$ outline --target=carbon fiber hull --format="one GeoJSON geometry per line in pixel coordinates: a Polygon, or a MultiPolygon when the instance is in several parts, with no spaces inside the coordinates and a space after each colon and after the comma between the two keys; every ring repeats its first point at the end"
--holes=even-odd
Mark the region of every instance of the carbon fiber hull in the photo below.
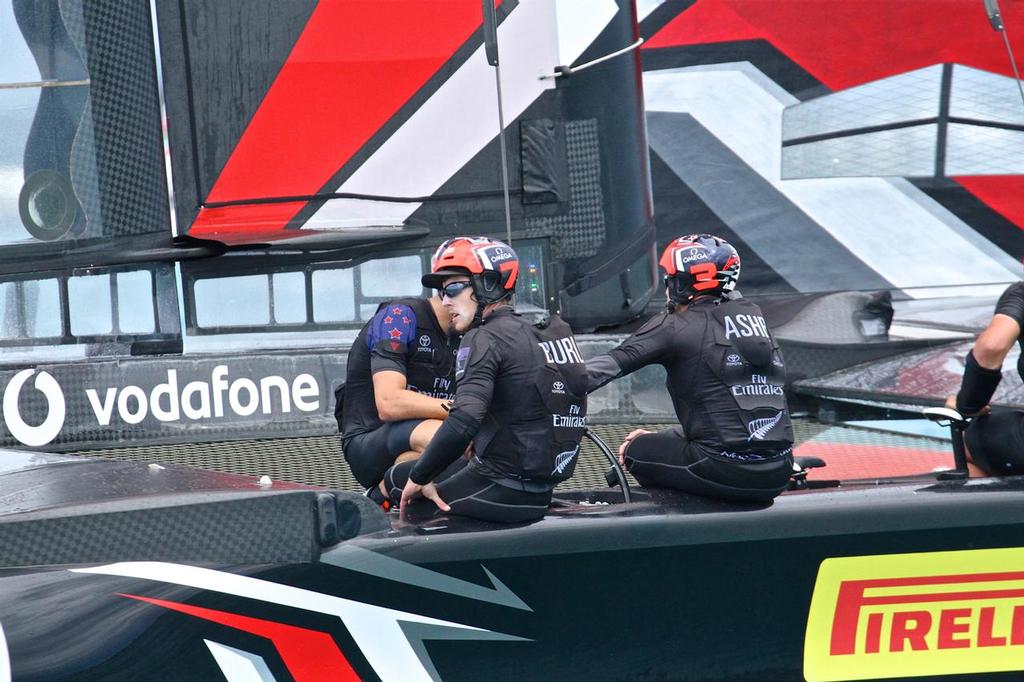
{"type": "Polygon", "coordinates": [[[381,513],[358,496],[299,486],[264,486],[248,477],[92,461],[88,473],[76,461],[36,459],[0,476],[4,513],[0,520],[0,628],[0,680],[7,660],[13,680],[379,679],[492,680],[606,679],[613,680],[823,680],[915,677],[919,679],[1015,679],[1024,638],[1019,617],[1024,510],[1019,479],[943,483],[925,478],[786,494],[770,505],[739,506],[664,492],[638,492],[630,505],[615,492],[564,493],[544,520],[526,526],[504,527],[418,510],[406,521],[381,513]]]}

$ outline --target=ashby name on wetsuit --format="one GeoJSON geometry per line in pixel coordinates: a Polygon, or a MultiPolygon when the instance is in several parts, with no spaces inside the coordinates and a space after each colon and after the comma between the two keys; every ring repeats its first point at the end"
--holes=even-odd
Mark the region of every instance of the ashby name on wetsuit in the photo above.
{"type": "Polygon", "coordinates": [[[590,391],[649,364],[664,365],[679,426],[657,433],[635,430],[620,447],[620,459],[643,486],[674,488],[701,495],[740,500],[767,500],[784,490],[792,472],[793,434],[784,393],[785,369],[781,354],[758,307],[733,292],[740,270],[740,258],[732,246],[717,237],[705,234],[680,237],[669,244],[661,259],[671,311],[654,317],[618,347],[587,362],[590,391]]]}

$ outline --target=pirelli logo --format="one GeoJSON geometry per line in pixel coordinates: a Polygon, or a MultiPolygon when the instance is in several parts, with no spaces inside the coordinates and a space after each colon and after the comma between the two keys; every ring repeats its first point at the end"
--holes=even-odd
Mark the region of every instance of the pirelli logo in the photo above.
{"type": "Polygon", "coordinates": [[[1024,548],[872,556],[827,559],[820,566],[812,599],[805,640],[804,674],[808,682],[988,673],[1024,670],[1024,548]]]}

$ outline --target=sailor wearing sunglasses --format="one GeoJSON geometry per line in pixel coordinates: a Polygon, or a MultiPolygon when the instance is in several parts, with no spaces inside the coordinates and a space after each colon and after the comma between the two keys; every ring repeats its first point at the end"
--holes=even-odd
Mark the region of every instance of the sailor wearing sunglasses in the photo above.
{"type": "Polygon", "coordinates": [[[459,237],[442,244],[434,256],[431,273],[423,277],[423,285],[438,288],[452,330],[465,334],[456,356],[456,396],[449,416],[419,460],[399,463],[385,474],[384,485],[393,503],[399,503],[403,513],[420,496],[430,499],[442,511],[498,522],[522,522],[541,518],[548,508],[555,485],[572,475],[586,423],[586,370],[569,326],[554,315],[541,328],[514,313],[510,301],[518,274],[518,257],[507,244],[486,238],[459,237]]]}

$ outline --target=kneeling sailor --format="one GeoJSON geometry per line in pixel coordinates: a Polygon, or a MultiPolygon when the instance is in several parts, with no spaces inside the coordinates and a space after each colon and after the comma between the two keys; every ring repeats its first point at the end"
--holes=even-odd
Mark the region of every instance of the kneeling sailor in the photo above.
{"type": "Polygon", "coordinates": [[[573,473],[586,423],[586,369],[568,324],[553,315],[543,327],[535,326],[514,312],[510,303],[519,269],[518,257],[508,245],[491,239],[458,237],[441,244],[432,261],[432,272],[423,277],[424,286],[439,289],[456,333],[465,333],[456,357],[456,394],[450,413],[419,460],[398,464],[385,474],[385,483],[393,502],[399,503],[403,511],[418,496],[428,497],[443,511],[499,522],[521,522],[541,518],[548,508],[554,487],[573,473]]]}

